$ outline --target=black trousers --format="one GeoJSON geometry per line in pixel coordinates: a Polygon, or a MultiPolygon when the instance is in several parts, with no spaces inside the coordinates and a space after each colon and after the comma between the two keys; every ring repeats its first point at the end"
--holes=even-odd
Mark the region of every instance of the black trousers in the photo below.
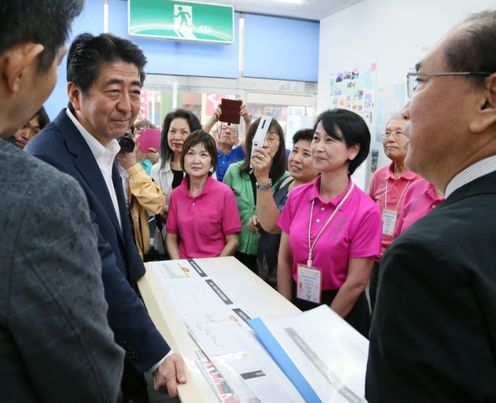
{"type": "Polygon", "coordinates": [[[243,253],[239,252],[236,252],[234,256],[243,264],[256,274],[258,274],[257,263],[257,256],[255,255],[251,255],[243,253]]]}
{"type": "Polygon", "coordinates": [[[147,384],[145,380],[144,375],[139,373],[125,360],[124,363],[124,368],[122,377],[121,386],[122,402],[125,403],[131,402],[136,403],[148,403],[149,400],[147,388],[147,384]]]}
{"type": "Polygon", "coordinates": [[[379,277],[379,264],[378,262],[374,262],[374,263],[369,281],[369,288],[370,302],[372,313],[373,311],[375,306],[375,302],[377,294],[377,290],[379,277]]]}

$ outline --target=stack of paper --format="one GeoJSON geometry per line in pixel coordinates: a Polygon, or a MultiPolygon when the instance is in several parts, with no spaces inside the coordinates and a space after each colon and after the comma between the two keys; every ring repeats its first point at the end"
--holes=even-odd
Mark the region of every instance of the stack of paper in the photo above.
{"type": "Polygon", "coordinates": [[[268,318],[262,317],[251,320],[250,324],[256,333],[259,339],[301,394],[306,402],[365,402],[364,394],[365,376],[368,351],[368,340],[328,307],[324,305],[301,314],[280,318],[268,318]]]}

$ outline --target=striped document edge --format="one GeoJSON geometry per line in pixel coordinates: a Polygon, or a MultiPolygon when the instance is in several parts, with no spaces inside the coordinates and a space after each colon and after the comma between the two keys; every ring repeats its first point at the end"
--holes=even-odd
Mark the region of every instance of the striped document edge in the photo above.
{"type": "Polygon", "coordinates": [[[267,327],[260,317],[249,320],[250,327],[255,331],[257,337],[261,342],[269,353],[300,393],[307,403],[322,403],[321,400],[302,374],[267,327]]]}

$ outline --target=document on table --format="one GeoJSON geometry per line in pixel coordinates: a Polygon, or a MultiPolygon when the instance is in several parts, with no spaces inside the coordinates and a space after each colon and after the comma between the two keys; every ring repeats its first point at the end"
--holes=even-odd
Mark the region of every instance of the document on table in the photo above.
{"type": "Polygon", "coordinates": [[[359,333],[327,306],[323,305],[307,312],[282,318],[268,318],[264,317],[253,319],[250,323],[261,341],[300,392],[307,402],[365,402],[364,395],[365,375],[368,352],[368,340],[359,333]]]}
{"type": "Polygon", "coordinates": [[[205,355],[210,364],[198,359],[197,364],[211,384],[212,375],[223,381],[213,389],[221,401],[227,396],[229,401],[237,401],[251,403],[271,403],[275,401],[279,403],[299,403],[304,401],[294,386],[260,343],[248,323],[251,318],[221,287],[214,279],[209,277],[195,261],[178,260],[180,261],[151,262],[148,266],[156,275],[163,290],[174,306],[176,311],[185,323],[189,333],[205,355]]]}
{"type": "Polygon", "coordinates": [[[186,260],[178,260],[174,261],[150,262],[149,266],[154,272],[158,278],[161,286],[175,307],[180,316],[184,318],[193,313],[219,310],[226,306],[234,306],[230,297],[216,284],[214,280],[207,277],[203,271],[199,272],[186,260]]]}

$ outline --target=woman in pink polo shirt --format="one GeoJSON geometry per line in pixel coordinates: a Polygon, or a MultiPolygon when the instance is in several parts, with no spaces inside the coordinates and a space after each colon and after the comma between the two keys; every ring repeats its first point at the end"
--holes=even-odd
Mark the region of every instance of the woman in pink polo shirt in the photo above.
{"type": "Polygon", "coordinates": [[[233,191],[226,185],[212,178],[211,174],[215,171],[217,156],[215,141],[209,134],[201,130],[196,130],[184,142],[181,154],[181,166],[186,175],[180,185],[171,194],[166,228],[167,232],[166,241],[168,252],[171,259],[228,256],[234,254],[238,246],[241,227],[239,214],[233,191]]]}
{"type": "Polygon", "coordinates": [[[290,194],[278,222],[282,232],[279,254],[277,280],[279,292],[304,311],[322,304],[327,304],[367,338],[370,322],[370,313],[364,291],[369,278],[374,259],[380,255],[381,223],[379,208],[370,198],[351,181],[350,176],[369,154],[370,135],[367,125],[358,114],[344,109],[336,109],[323,112],[317,119],[311,149],[314,166],[322,174],[312,182],[295,188],[290,194]]]}
{"type": "Polygon", "coordinates": [[[399,215],[394,237],[396,238],[405,231],[418,220],[426,215],[434,208],[444,200],[444,195],[436,189],[434,185],[422,178],[417,180],[410,186],[405,194],[405,199],[404,206],[399,215]]]}

